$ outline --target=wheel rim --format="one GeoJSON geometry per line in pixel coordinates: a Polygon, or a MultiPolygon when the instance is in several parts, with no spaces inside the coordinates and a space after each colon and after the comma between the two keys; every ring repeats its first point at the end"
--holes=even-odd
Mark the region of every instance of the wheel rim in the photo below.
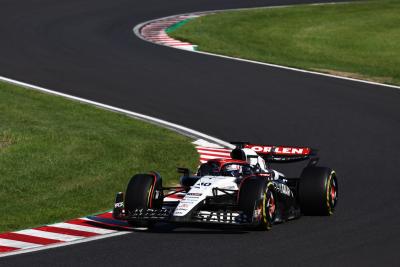
{"type": "Polygon", "coordinates": [[[333,179],[335,178],[331,179],[331,188],[330,193],[331,203],[332,209],[335,205],[337,200],[337,191],[335,179],[333,179]]]}
{"type": "Polygon", "coordinates": [[[335,207],[337,203],[338,195],[338,187],[336,177],[334,172],[332,172],[328,182],[329,187],[327,189],[327,200],[328,210],[329,214],[333,214],[335,207]]]}
{"type": "Polygon", "coordinates": [[[273,217],[275,212],[276,208],[275,200],[273,194],[270,192],[269,191],[268,198],[266,208],[266,209],[268,212],[269,219],[272,220],[273,217]]]}

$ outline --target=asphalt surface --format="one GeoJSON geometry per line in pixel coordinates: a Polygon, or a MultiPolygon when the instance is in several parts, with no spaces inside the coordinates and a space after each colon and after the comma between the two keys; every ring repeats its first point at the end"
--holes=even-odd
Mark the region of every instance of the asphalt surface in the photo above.
{"type": "Polygon", "coordinates": [[[132,29],[136,24],[151,19],[184,12],[241,7],[296,3],[305,1],[176,0],[172,1],[158,0],[135,1],[129,0],[57,0],[0,0],[0,75],[153,116],[196,129],[226,140],[249,140],[260,143],[309,145],[320,148],[322,164],[332,166],[337,170],[341,189],[339,208],[333,217],[306,217],[273,227],[269,232],[224,231],[209,229],[182,228],[173,230],[164,227],[157,233],[140,232],[114,238],[0,259],[0,266],[89,266],[108,265],[135,266],[232,265],[236,266],[275,265],[371,265],[400,266],[400,219],[399,196],[400,137],[400,90],[279,69],[196,54],[155,45],[142,41],[132,34],[132,29]]]}

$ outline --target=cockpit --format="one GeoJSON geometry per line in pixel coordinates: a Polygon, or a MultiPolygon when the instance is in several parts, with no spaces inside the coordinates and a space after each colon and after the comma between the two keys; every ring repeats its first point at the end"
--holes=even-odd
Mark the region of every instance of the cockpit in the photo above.
{"type": "Polygon", "coordinates": [[[236,162],[230,162],[223,164],[218,163],[220,162],[209,161],[209,162],[202,164],[199,169],[197,175],[200,176],[204,176],[208,175],[213,176],[223,176],[242,177],[247,176],[253,174],[253,170],[251,166],[250,165],[246,163],[236,162]]]}

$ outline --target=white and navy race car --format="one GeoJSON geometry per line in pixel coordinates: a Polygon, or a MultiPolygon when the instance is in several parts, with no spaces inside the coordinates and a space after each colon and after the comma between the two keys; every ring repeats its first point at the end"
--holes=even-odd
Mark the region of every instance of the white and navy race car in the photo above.
{"type": "Polygon", "coordinates": [[[338,183],[335,171],[330,168],[317,166],[318,160],[314,149],[303,147],[295,147],[256,145],[243,143],[235,143],[236,148],[231,151],[231,159],[212,159],[201,165],[195,175],[191,175],[190,170],[182,168],[177,169],[182,173],[179,187],[162,187],[162,177],[156,172],[134,175],[129,182],[125,195],[121,192],[117,193],[116,200],[113,211],[113,218],[120,220],[124,220],[134,227],[152,227],[158,222],[167,222],[181,224],[215,224],[245,226],[269,230],[273,224],[300,217],[302,215],[333,215],[338,199],[338,183]],[[270,167],[270,162],[292,162],[301,160],[309,160],[308,164],[297,178],[289,178],[270,167]]]}

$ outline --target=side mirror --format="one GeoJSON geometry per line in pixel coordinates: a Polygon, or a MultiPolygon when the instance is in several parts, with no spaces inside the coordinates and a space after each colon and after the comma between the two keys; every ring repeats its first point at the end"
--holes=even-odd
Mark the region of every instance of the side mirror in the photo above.
{"type": "Polygon", "coordinates": [[[178,167],[177,169],[178,173],[180,173],[184,176],[190,176],[191,172],[188,168],[184,168],[178,167]]]}

